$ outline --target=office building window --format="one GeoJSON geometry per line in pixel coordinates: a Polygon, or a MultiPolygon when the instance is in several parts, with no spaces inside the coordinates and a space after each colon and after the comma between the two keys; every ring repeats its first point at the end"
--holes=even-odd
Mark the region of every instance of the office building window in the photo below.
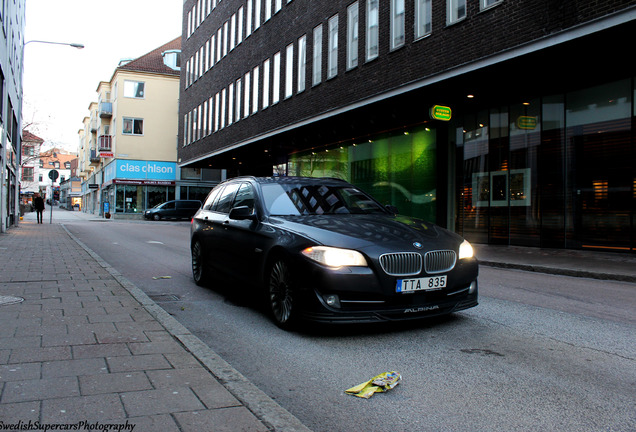
{"type": "Polygon", "coordinates": [[[244,118],[248,117],[250,113],[250,86],[251,82],[250,77],[250,72],[245,73],[244,82],[245,87],[244,92],[244,110],[243,114],[244,118]]]}
{"type": "Polygon", "coordinates": [[[222,30],[223,29],[219,28],[216,34],[216,38],[217,42],[216,47],[216,60],[217,64],[221,59],[222,49],[222,30]]]}
{"type": "Polygon", "coordinates": [[[266,59],[263,64],[263,93],[262,108],[264,109],[268,107],[270,101],[269,97],[270,85],[270,59],[266,59]]]}
{"type": "Polygon", "coordinates": [[[272,12],[272,0],[265,0],[265,4],[264,5],[265,9],[264,14],[264,20],[265,22],[269,20],[271,18],[272,12]]]}
{"type": "Polygon", "coordinates": [[[503,0],[480,0],[480,9],[482,10],[487,9],[503,2],[503,0]]]}
{"type": "Polygon", "coordinates": [[[214,103],[214,132],[218,131],[219,130],[220,118],[220,93],[216,93],[214,97],[215,102],[214,103]]]}
{"type": "Polygon", "coordinates": [[[209,54],[210,60],[210,68],[214,67],[215,61],[215,51],[216,43],[215,45],[216,38],[214,34],[211,36],[210,43],[210,56],[209,54]]]}
{"type": "Polygon", "coordinates": [[[246,7],[246,39],[252,32],[252,24],[253,4],[253,0],[247,0],[246,7]]]}
{"type": "Polygon", "coordinates": [[[143,119],[133,118],[129,118],[123,117],[123,126],[122,133],[126,135],[143,135],[143,119]]]}
{"type": "Polygon", "coordinates": [[[447,24],[452,24],[459,21],[464,19],[466,16],[466,0],[447,0],[447,24]]]}
{"type": "Polygon", "coordinates": [[[220,127],[222,130],[225,126],[226,118],[226,90],[225,88],[221,90],[220,113],[220,127]]]}
{"type": "Polygon", "coordinates": [[[239,78],[236,82],[236,95],[235,102],[236,100],[235,109],[235,118],[237,122],[241,119],[242,95],[242,79],[239,78]]]}
{"type": "Polygon", "coordinates": [[[241,6],[238,11],[237,21],[237,45],[242,43],[243,39],[243,35],[244,27],[243,23],[244,17],[244,8],[245,7],[241,6]]]}
{"type": "Polygon", "coordinates": [[[234,110],[234,85],[232,82],[228,87],[228,107],[227,112],[228,118],[227,123],[229,127],[233,122],[234,110]]]}
{"type": "Polygon", "coordinates": [[[276,13],[280,11],[282,7],[282,0],[275,0],[275,9],[274,13],[276,13]]]}
{"type": "Polygon", "coordinates": [[[252,72],[253,83],[252,88],[252,113],[256,113],[258,110],[259,93],[259,89],[260,69],[257,65],[252,72]]]}
{"type": "Polygon", "coordinates": [[[278,103],[280,99],[280,71],[281,53],[279,52],[274,55],[273,60],[273,71],[272,94],[272,104],[278,103]]]}
{"type": "Polygon", "coordinates": [[[294,54],[294,46],[295,45],[291,44],[286,47],[285,82],[285,98],[291,97],[293,93],[293,72],[294,62],[293,58],[294,54]]]}
{"type": "Polygon", "coordinates": [[[312,76],[312,85],[316,85],[320,83],[322,79],[322,25],[321,25],[313,29],[313,53],[312,76]]]}
{"type": "Polygon", "coordinates": [[[254,14],[255,12],[254,21],[254,30],[258,29],[260,27],[261,21],[261,10],[262,0],[253,0],[255,1],[255,5],[254,7],[255,9],[254,14]]]}
{"type": "Polygon", "coordinates": [[[332,78],[336,76],[338,72],[338,14],[329,19],[328,24],[329,29],[328,38],[328,67],[327,71],[328,75],[328,78],[332,78]]]}
{"type": "Polygon", "coordinates": [[[404,0],[391,0],[391,49],[395,49],[404,45],[405,41],[405,9],[404,0]]]}
{"type": "Polygon", "coordinates": [[[144,90],[145,86],[144,82],[131,81],[125,80],[124,83],[124,97],[130,98],[134,98],[143,99],[144,97],[144,90]]]}
{"type": "Polygon", "coordinates": [[[432,13],[431,0],[415,0],[415,39],[421,38],[431,33],[432,29],[432,13]]]}
{"type": "Polygon", "coordinates": [[[347,69],[355,68],[358,64],[358,16],[358,1],[348,7],[347,12],[347,69]]]}
{"type": "Polygon", "coordinates": [[[305,91],[306,69],[306,35],[304,35],[298,39],[298,73],[297,80],[298,78],[297,90],[299,93],[305,91]]]}
{"type": "Polygon", "coordinates": [[[229,41],[228,43],[229,35],[229,24],[227,20],[223,25],[223,57],[227,56],[229,41]]]}
{"type": "Polygon", "coordinates": [[[233,14],[231,18],[230,31],[230,51],[234,49],[236,45],[236,14],[233,14]]]}

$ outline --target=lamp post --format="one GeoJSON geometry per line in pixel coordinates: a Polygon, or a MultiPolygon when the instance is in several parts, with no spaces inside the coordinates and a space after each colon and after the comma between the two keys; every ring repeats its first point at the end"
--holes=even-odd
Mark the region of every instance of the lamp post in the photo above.
{"type": "Polygon", "coordinates": [[[32,40],[25,42],[23,46],[25,46],[30,43],[42,43],[47,44],[64,45],[73,47],[79,49],[83,49],[85,46],[83,44],[75,43],[54,42],[52,41],[32,40]]]}

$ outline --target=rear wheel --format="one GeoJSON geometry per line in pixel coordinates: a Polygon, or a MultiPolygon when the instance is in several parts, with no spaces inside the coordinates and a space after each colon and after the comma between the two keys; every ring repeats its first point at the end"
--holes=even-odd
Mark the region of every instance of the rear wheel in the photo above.
{"type": "Polygon", "coordinates": [[[270,312],[275,323],[280,327],[285,329],[289,329],[294,326],[296,320],[297,310],[297,306],[294,300],[294,292],[292,284],[292,276],[289,265],[285,260],[280,259],[275,261],[270,271],[267,286],[267,296],[269,303],[270,312]]]}
{"type": "Polygon", "coordinates": [[[209,270],[206,268],[203,247],[202,243],[198,240],[196,240],[192,245],[191,251],[192,267],[193,278],[196,284],[200,286],[205,286],[209,281],[209,270]]]}

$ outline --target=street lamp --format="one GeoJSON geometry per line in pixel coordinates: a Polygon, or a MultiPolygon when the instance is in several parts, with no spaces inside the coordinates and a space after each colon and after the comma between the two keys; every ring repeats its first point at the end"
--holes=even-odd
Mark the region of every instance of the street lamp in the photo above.
{"type": "Polygon", "coordinates": [[[32,40],[25,42],[23,46],[25,46],[30,43],[42,43],[47,44],[64,45],[73,47],[79,49],[83,49],[85,46],[83,44],[75,43],[54,42],[52,41],[32,40]]]}

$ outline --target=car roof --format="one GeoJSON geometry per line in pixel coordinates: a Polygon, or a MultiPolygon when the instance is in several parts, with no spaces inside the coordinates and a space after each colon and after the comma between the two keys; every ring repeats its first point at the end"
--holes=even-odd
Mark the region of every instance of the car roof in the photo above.
{"type": "Polygon", "coordinates": [[[227,181],[233,181],[250,180],[260,184],[292,184],[313,185],[317,184],[326,185],[351,185],[344,180],[336,178],[328,178],[308,177],[286,176],[260,177],[243,176],[230,179],[227,181]]]}

